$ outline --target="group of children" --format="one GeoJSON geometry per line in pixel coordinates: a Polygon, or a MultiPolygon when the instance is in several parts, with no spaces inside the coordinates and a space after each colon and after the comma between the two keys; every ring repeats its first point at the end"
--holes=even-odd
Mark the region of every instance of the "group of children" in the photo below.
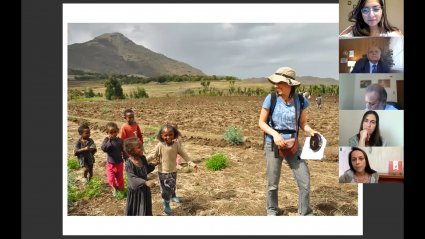
{"type": "MultiPolygon", "coordinates": [[[[150,188],[155,186],[154,180],[148,180],[148,174],[153,171],[158,165],[158,176],[160,184],[160,189],[163,200],[163,210],[169,216],[172,212],[170,205],[170,200],[180,203],[181,199],[176,196],[177,163],[183,159],[196,169],[197,165],[193,163],[183,148],[181,143],[178,139],[181,135],[175,126],[168,124],[161,126],[157,136],[159,142],[154,149],[147,157],[144,155],[143,140],[143,134],[139,126],[135,121],[133,109],[126,109],[123,114],[126,121],[119,131],[117,124],[112,122],[107,123],[106,128],[107,137],[103,141],[101,148],[107,155],[106,169],[108,182],[112,189],[112,193],[115,197],[117,190],[124,190],[124,184],[123,167],[127,175],[128,184],[127,197],[127,202],[125,210],[125,215],[130,216],[152,216],[152,198],[150,188]]],[[[88,183],[93,175],[93,165],[95,161],[94,156],[97,150],[94,142],[90,137],[90,128],[86,125],[81,125],[78,130],[80,137],[74,145],[74,153],[78,158],[80,166],[85,168],[84,173],[84,177],[88,183]]]]}

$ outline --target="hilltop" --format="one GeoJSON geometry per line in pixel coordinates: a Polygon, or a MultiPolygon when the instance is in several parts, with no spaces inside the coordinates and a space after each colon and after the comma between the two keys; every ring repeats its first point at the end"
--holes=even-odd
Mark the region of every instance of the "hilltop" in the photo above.
{"type": "Polygon", "coordinates": [[[78,70],[101,73],[132,74],[142,75],[149,77],[163,75],[205,75],[202,71],[189,65],[189,64],[170,58],[162,54],[153,51],[141,45],[138,45],[120,33],[105,33],[87,42],[68,45],[68,68],[78,70]]]}

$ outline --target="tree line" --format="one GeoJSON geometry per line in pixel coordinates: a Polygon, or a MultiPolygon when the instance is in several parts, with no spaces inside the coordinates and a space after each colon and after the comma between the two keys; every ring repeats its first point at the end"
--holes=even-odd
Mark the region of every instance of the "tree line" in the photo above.
{"type": "Polygon", "coordinates": [[[87,72],[80,70],[68,69],[68,75],[74,75],[74,80],[108,80],[109,78],[113,78],[119,80],[123,84],[145,84],[151,82],[165,83],[168,82],[185,82],[208,81],[220,81],[224,80],[226,81],[237,80],[241,80],[236,77],[232,76],[218,76],[214,75],[210,76],[202,75],[164,75],[148,77],[142,76],[124,74],[112,73],[101,73],[87,72]]]}
{"type": "MultiPolygon", "coordinates": [[[[184,96],[197,96],[195,95],[204,96],[264,96],[274,91],[274,87],[272,85],[268,90],[263,88],[237,87],[235,86],[236,78],[226,78],[229,83],[229,89],[219,89],[210,86],[211,80],[208,78],[201,78],[200,83],[201,87],[196,89],[187,89],[181,94],[184,96]]],[[[81,98],[102,97],[104,95],[107,100],[112,100],[130,98],[148,98],[149,96],[145,89],[139,86],[128,94],[124,94],[122,87],[122,81],[113,75],[109,75],[107,80],[103,83],[106,88],[104,94],[99,93],[95,94],[91,88],[83,90],[71,89],[68,92],[69,96],[68,99],[72,100],[81,98]]],[[[309,95],[335,96],[339,95],[339,85],[327,85],[322,84],[318,85],[302,85],[296,88],[299,93],[309,92],[309,95]]],[[[174,76],[169,76],[170,80],[174,76]]],[[[212,79],[217,76],[211,76],[212,79]]]]}

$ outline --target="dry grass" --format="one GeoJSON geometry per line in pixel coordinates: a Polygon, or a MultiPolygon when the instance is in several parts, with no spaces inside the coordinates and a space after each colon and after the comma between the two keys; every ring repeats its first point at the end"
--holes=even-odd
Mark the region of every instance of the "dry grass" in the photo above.
{"type": "MultiPolygon", "coordinates": [[[[154,97],[177,96],[181,96],[184,91],[188,89],[197,90],[202,88],[200,82],[169,82],[160,84],[155,82],[151,82],[146,84],[136,84],[122,85],[124,93],[129,93],[134,90],[138,87],[144,88],[150,97],[154,97]]],[[[81,81],[73,80],[68,82],[68,89],[74,89],[83,90],[87,88],[92,88],[95,93],[105,93],[104,80],[86,81],[81,81]]],[[[271,88],[269,82],[235,81],[235,88],[241,87],[241,89],[248,88],[254,89],[259,88],[263,89],[267,91],[271,88]]],[[[214,81],[210,83],[210,87],[214,87],[220,90],[225,90],[229,89],[229,81],[214,81]]]]}

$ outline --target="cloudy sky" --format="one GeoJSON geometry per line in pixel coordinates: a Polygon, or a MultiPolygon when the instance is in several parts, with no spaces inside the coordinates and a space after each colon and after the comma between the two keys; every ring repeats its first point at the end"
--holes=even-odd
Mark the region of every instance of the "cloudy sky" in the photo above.
{"type": "Polygon", "coordinates": [[[253,77],[264,77],[270,75],[278,68],[282,66],[289,66],[295,69],[298,76],[309,76],[338,78],[338,23],[295,23],[261,24],[240,23],[236,24],[188,23],[124,24],[84,23],[69,23],[68,28],[68,44],[85,42],[105,33],[120,32],[137,44],[176,60],[182,61],[201,70],[208,75],[228,75],[237,77],[241,79],[253,77]]]}

